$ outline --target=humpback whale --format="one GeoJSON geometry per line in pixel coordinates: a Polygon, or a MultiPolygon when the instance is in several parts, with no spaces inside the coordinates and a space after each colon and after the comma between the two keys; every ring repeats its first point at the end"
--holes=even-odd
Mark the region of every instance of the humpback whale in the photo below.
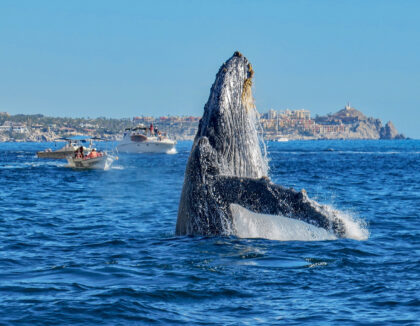
{"type": "Polygon", "coordinates": [[[211,89],[209,98],[205,106],[186,167],[183,187],[179,205],[176,227],[176,235],[233,235],[237,234],[233,220],[233,215],[240,207],[258,214],[279,215],[304,222],[316,227],[324,229],[339,237],[345,236],[345,225],[339,215],[327,207],[310,199],[305,190],[298,191],[274,184],[268,176],[268,165],[263,152],[259,135],[258,122],[258,113],[255,106],[251,87],[254,73],[251,63],[238,51],[220,67],[211,89]]]}

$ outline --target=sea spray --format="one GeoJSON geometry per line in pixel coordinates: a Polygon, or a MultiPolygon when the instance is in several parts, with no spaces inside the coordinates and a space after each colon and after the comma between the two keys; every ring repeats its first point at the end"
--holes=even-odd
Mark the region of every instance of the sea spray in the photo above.
{"type": "Polygon", "coordinates": [[[266,176],[268,176],[270,171],[269,163],[269,159],[266,140],[264,138],[264,131],[258,111],[254,107],[255,115],[253,115],[252,122],[255,127],[258,139],[260,151],[262,158],[263,163],[265,166],[264,168],[266,172],[266,176]]]}

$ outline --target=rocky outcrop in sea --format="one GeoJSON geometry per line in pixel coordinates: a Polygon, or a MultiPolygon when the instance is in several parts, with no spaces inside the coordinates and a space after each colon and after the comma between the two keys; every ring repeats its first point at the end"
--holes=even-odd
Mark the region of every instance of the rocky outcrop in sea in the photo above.
{"type": "Polygon", "coordinates": [[[315,135],[314,139],[384,139],[388,140],[395,139],[406,139],[403,134],[399,133],[391,121],[390,121],[383,125],[381,120],[373,117],[367,117],[361,112],[347,105],[345,108],[334,114],[329,115],[325,117],[320,117],[314,120],[322,126],[342,126],[337,132],[329,132],[325,131],[315,135]]]}
{"type": "Polygon", "coordinates": [[[384,139],[388,140],[395,139],[405,139],[405,135],[401,134],[400,135],[390,120],[384,127],[380,119],[368,118],[368,119],[356,122],[349,126],[348,131],[344,131],[335,135],[328,136],[324,138],[352,139],[384,139]]]}
{"type": "Polygon", "coordinates": [[[385,126],[381,128],[380,133],[380,139],[405,139],[405,137],[403,134],[399,134],[397,130],[391,121],[388,121],[385,126]]]}

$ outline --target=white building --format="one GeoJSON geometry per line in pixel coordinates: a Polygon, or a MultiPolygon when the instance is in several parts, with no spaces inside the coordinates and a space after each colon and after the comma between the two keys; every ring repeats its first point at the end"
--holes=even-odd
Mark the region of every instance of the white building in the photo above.
{"type": "Polygon", "coordinates": [[[275,110],[271,109],[268,111],[268,119],[275,119],[277,116],[277,112],[275,110]]]}
{"type": "Polygon", "coordinates": [[[5,121],[0,127],[0,132],[3,133],[8,132],[12,132],[17,133],[24,134],[29,132],[28,128],[24,124],[12,122],[10,121],[5,121]]]}

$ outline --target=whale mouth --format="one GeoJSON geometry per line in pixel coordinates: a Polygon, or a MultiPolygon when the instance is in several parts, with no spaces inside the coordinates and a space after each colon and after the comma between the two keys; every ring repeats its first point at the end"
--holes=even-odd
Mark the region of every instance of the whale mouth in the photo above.
{"type": "MultiPolygon", "coordinates": [[[[327,230],[299,220],[281,215],[275,215],[256,213],[249,210],[237,204],[230,204],[230,208],[232,215],[232,227],[231,234],[241,238],[259,238],[282,241],[314,241],[337,240],[337,236],[331,230],[327,230]]],[[[369,233],[365,225],[360,221],[355,219],[349,215],[342,214],[341,218],[344,220],[345,228],[344,238],[348,238],[356,240],[367,240],[369,233]]]]}

